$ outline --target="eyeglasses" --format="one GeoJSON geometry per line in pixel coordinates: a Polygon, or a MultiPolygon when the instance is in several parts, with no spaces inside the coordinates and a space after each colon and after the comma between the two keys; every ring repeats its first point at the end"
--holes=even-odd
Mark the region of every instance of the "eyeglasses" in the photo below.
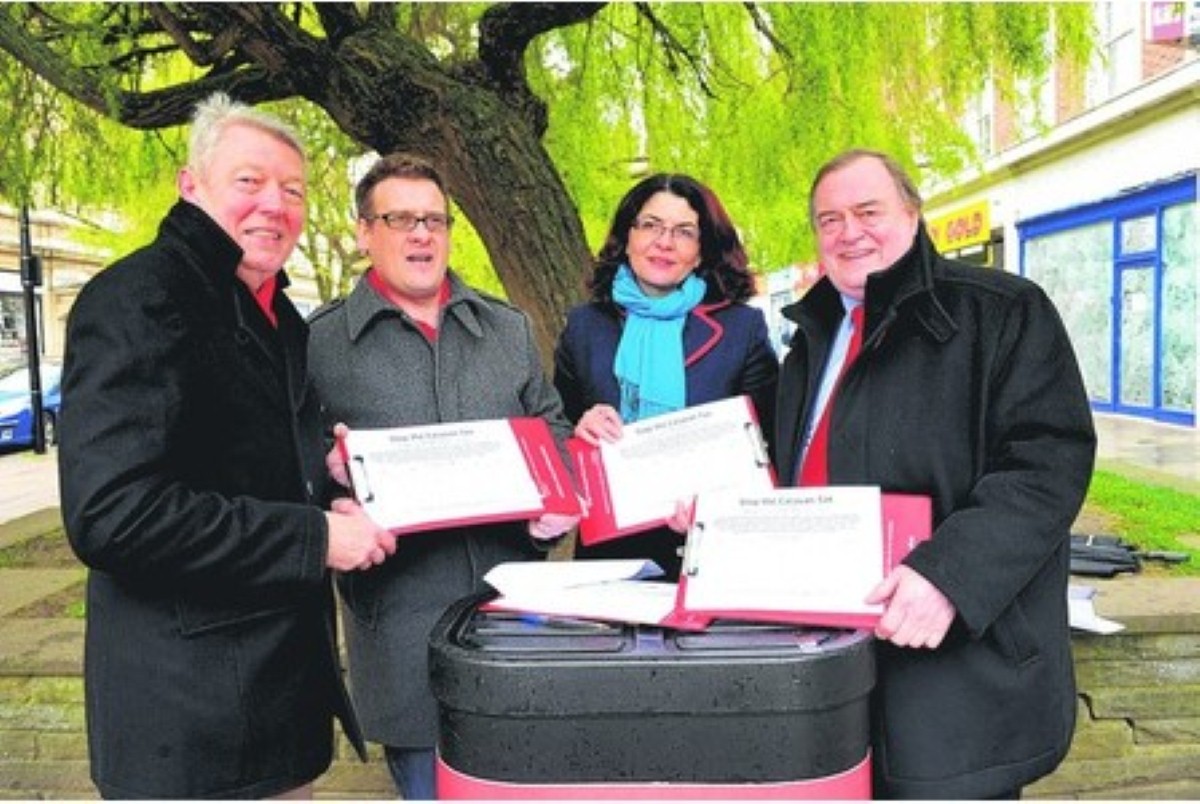
{"type": "Polygon", "coordinates": [[[654,240],[659,239],[665,233],[669,233],[672,240],[682,243],[693,244],[700,240],[700,228],[693,224],[682,224],[674,226],[668,226],[664,223],[656,219],[639,219],[634,221],[631,229],[654,240]]]}
{"type": "Polygon", "coordinates": [[[429,233],[438,233],[449,229],[453,223],[453,217],[447,214],[437,213],[429,213],[422,216],[407,212],[388,212],[383,214],[361,216],[364,221],[371,222],[381,220],[390,230],[402,232],[414,232],[418,225],[423,223],[429,233]]]}

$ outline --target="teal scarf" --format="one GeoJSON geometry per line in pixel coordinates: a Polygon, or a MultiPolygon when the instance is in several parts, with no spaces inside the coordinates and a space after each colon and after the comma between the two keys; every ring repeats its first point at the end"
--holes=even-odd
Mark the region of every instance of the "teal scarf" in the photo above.
{"type": "Polygon", "coordinates": [[[707,289],[704,280],[692,274],[674,291],[663,297],[649,297],[641,289],[628,265],[622,264],[618,270],[613,283],[613,300],[627,311],[627,318],[614,359],[614,370],[621,392],[620,412],[623,421],[628,423],[684,408],[686,404],[686,387],[682,333],[687,316],[703,299],[707,289]]]}

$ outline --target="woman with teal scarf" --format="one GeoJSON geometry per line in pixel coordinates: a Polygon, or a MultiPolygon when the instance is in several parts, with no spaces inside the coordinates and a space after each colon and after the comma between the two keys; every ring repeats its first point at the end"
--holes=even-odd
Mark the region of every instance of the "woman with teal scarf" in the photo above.
{"type": "MultiPolygon", "coordinates": [[[[693,178],[677,174],[657,174],[638,183],[621,201],[587,284],[592,300],[570,311],[555,353],[555,382],[578,437],[594,443],[619,440],[622,424],[746,393],[753,400],[764,432],[771,432],[778,364],[761,311],[745,303],[754,293],[753,276],[735,227],[714,192],[693,178]]],[[[576,558],[652,558],[674,579],[678,576],[682,536],[666,528],[577,549],[576,558]]]]}

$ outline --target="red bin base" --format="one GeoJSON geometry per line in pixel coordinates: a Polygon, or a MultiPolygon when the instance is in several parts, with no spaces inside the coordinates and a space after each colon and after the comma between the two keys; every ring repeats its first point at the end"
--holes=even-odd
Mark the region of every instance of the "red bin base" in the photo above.
{"type": "Polygon", "coordinates": [[[437,787],[439,800],[653,800],[868,800],[871,796],[871,767],[869,754],[859,764],[843,772],[819,778],[782,782],[730,784],[668,783],[558,783],[536,784],[503,782],[479,778],[458,771],[448,765],[439,757],[437,763],[437,787]]]}

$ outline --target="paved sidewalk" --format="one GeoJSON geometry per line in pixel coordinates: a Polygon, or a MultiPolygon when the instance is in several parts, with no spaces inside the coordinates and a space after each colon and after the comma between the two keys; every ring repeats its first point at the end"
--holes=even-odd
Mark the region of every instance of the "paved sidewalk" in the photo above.
{"type": "Polygon", "coordinates": [[[50,447],[44,455],[37,455],[31,450],[19,452],[0,453],[0,488],[2,495],[0,506],[0,524],[48,508],[57,508],[59,504],[59,485],[57,469],[57,447],[50,447]]]}
{"type": "Polygon", "coordinates": [[[1094,417],[1098,436],[1098,466],[1119,471],[1124,470],[1140,479],[1155,481],[1200,495],[1200,428],[1188,428],[1161,424],[1123,417],[1099,414],[1094,417]]]}

